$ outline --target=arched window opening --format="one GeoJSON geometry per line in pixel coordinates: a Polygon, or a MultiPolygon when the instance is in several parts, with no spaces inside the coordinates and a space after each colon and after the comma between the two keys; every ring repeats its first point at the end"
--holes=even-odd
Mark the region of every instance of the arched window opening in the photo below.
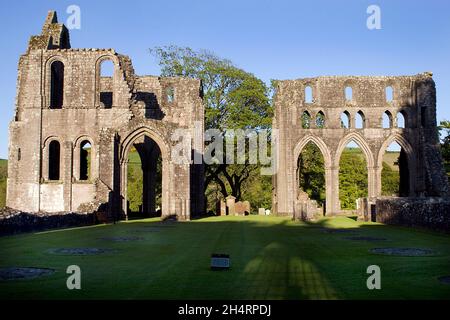
{"type": "Polygon", "coordinates": [[[54,61],[51,65],[51,71],[50,94],[50,109],[61,109],[63,105],[64,101],[64,64],[60,61],[54,61]]]}
{"type": "Polygon", "coordinates": [[[313,92],[311,87],[310,86],[306,86],[305,89],[305,103],[313,103],[313,92]]]}
{"type": "Polygon", "coordinates": [[[393,126],[393,120],[392,115],[389,111],[385,111],[383,115],[382,122],[382,127],[386,129],[387,128],[392,128],[393,126]]]}
{"type": "Polygon", "coordinates": [[[91,158],[92,160],[92,147],[89,141],[85,140],[80,145],[80,180],[85,181],[89,180],[91,177],[91,173],[90,175],[92,163],[91,158]]]}
{"type": "Polygon", "coordinates": [[[316,128],[323,129],[325,126],[325,116],[323,112],[321,111],[319,111],[316,116],[316,128]]]}
{"type": "Polygon", "coordinates": [[[347,144],[340,157],[339,170],[339,198],[341,205],[341,209],[346,210],[355,210],[357,206],[356,202],[358,198],[364,198],[368,196],[368,179],[367,160],[359,145],[356,142],[352,141],[347,144]]]}
{"type": "Polygon", "coordinates": [[[350,113],[348,111],[344,111],[341,115],[341,128],[345,128],[348,129],[352,126],[350,124],[351,122],[350,113]]]}
{"type": "Polygon", "coordinates": [[[364,113],[362,111],[358,111],[356,114],[355,119],[355,127],[358,129],[362,129],[366,127],[365,123],[366,121],[364,113]]]}
{"type": "Polygon", "coordinates": [[[382,196],[394,196],[407,197],[409,194],[409,173],[407,157],[405,150],[396,142],[392,142],[387,148],[383,156],[381,180],[382,188],[382,196]]]}
{"type": "Polygon", "coordinates": [[[313,142],[309,142],[302,150],[297,161],[297,189],[298,187],[297,196],[297,201],[303,201],[308,199],[315,200],[318,205],[318,213],[324,214],[324,209],[319,209],[325,205],[326,194],[325,189],[325,171],[324,158],[319,148],[313,142]]]}
{"type": "Polygon", "coordinates": [[[112,108],[113,104],[114,70],[114,65],[113,61],[109,60],[105,60],[100,63],[100,82],[99,99],[102,106],[106,109],[112,108]]]}
{"type": "Polygon", "coordinates": [[[352,87],[349,87],[349,86],[345,88],[345,97],[346,101],[352,101],[353,99],[353,94],[352,87]]]}
{"type": "Polygon", "coordinates": [[[397,127],[400,128],[405,128],[406,126],[406,116],[404,112],[402,111],[401,111],[397,113],[397,127]]]}
{"type": "Polygon", "coordinates": [[[48,163],[48,180],[51,180],[56,181],[60,180],[60,143],[55,140],[50,142],[49,146],[48,163]]]}
{"type": "Polygon", "coordinates": [[[301,121],[303,130],[304,129],[309,129],[311,125],[311,117],[308,111],[304,111],[302,114],[301,121]]]}
{"type": "Polygon", "coordinates": [[[393,88],[391,86],[387,86],[385,90],[386,102],[392,102],[394,97],[392,96],[394,95],[393,88]]]}

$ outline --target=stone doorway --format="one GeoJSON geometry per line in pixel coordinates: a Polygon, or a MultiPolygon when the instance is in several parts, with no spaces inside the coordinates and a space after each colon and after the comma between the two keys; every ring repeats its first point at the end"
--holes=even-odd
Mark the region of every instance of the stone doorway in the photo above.
{"type": "Polygon", "coordinates": [[[169,215],[169,197],[168,190],[169,186],[168,175],[168,153],[162,140],[150,132],[142,131],[130,135],[122,144],[121,171],[121,187],[122,209],[126,219],[131,218],[140,218],[169,215]],[[130,181],[131,174],[136,171],[141,174],[140,181],[130,181]],[[140,186],[138,190],[133,190],[132,182],[140,186]],[[132,193],[138,191],[138,195],[132,193]]]}

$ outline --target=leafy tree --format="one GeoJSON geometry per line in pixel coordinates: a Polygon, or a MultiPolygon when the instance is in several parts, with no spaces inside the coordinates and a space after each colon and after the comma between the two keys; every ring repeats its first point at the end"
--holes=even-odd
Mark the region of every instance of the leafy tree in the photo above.
{"type": "MultiPolygon", "coordinates": [[[[228,129],[251,129],[258,130],[270,127],[272,119],[272,110],[268,96],[268,89],[265,83],[250,73],[238,68],[230,61],[219,57],[207,51],[195,51],[189,48],[183,48],[173,46],[151,48],[152,53],[157,59],[161,68],[161,76],[181,76],[202,79],[205,107],[205,129],[218,129],[225,133],[228,129]]],[[[243,197],[242,187],[258,168],[257,164],[248,164],[248,156],[246,163],[241,165],[224,163],[206,166],[206,181],[205,186],[208,195],[208,188],[213,183],[219,188],[222,196],[226,197],[231,194],[239,200],[243,197]]]]}
{"type": "Polygon", "coordinates": [[[382,195],[385,196],[398,196],[399,194],[400,175],[398,171],[393,170],[389,164],[383,161],[382,166],[382,195]]]}
{"type": "Polygon", "coordinates": [[[143,175],[141,161],[138,153],[134,147],[130,150],[128,166],[128,179],[127,196],[129,203],[130,208],[132,212],[139,212],[139,207],[142,203],[143,197],[143,175]]]}
{"type": "Polygon", "coordinates": [[[323,204],[325,197],[325,173],[324,160],[320,150],[314,143],[308,143],[302,151],[298,159],[297,172],[299,184],[299,187],[308,194],[311,199],[316,200],[319,204],[323,204]]]}
{"type": "Polygon", "coordinates": [[[440,126],[438,127],[441,134],[442,139],[441,140],[441,149],[443,158],[446,163],[450,163],[450,121],[445,120],[440,122],[440,126]]]}
{"type": "MultiPolygon", "coordinates": [[[[128,168],[128,176],[127,181],[128,185],[127,192],[127,196],[130,206],[132,212],[139,212],[139,207],[143,202],[143,175],[141,159],[136,149],[133,146],[130,151],[129,157],[128,168]]],[[[161,207],[162,185],[162,161],[160,156],[157,161],[156,172],[156,182],[154,186],[155,190],[155,198],[156,207],[161,207]]]]}
{"type": "Polygon", "coordinates": [[[339,197],[342,209],[356,209],[356,199],[358,198],[367,197],[368,193],[367,170],[366,162],[361,150],[354,148],[346,148],[342,154],[340,162],[339,181],[340,188],[339,197]]]}

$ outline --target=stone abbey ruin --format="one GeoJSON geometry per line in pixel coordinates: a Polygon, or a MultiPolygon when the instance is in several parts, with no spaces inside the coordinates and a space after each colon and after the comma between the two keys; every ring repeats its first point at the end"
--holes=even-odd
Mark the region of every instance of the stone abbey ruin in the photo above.
{"type": "MultiPolygon", "coordinates": [[[[15,117],[10,126],[10,138],[7,207],[27,212],[78,212],[100,208],[106,205],[109,215],[116,214],[116,218],[122,218],[127,215],[127,169],[128,155],[132,146],[138,151],[144,165],[144,211],[155,212],[155,174],[157,157],[162,157],[162,216],[176,215],[181,219],[189,219],[192,213],[203,212],[203,167],[199,165],[176,165],[170,159],[173,143],[170,135],[178,128],[194,129],[194,123],[202,125],[204,117],[200,81],[186,78],[163,78],[152,76],[137,76],[128,57],[117,53],[112,49],[71,49],[68,29],[62,24],[58,24],[56,12],[49,12],[40,36],[31,36],[27,51],[19,60],[18,88],[15,117]],[[104,61],[111,61],[114,67],[113,77],[102,77],[101,68],[104,61]],[[91,147],[89,167],[83,147],[88,143],[91,147]]],[[[203,145],[191,150],[202,155],[203,145]]]]}
{"type": "MultiPolygon", "coordinates": [[[[368,177],[368,196],[366,204],[374,205],[381,196],[381,177],[383,156],[388,146],[394,141],[402,147],[399,163],[400,175],[400,197],[447,197],[449,193],[448,184],[441,156],[436,120],[436,99],[435,84],[430,73],[425,73],[414,76],[382,77],[323,77],[284,81],[280,81],[275,101],[275,116],[272,127],[279,131],[279,145],[278,170],[274,180],[273,206],[278,214],[303,216],[301,199],[297,199],[298,187],[297,161],[302,150],[308,143],[313,143],[319,148],[323,156],[325,168],[326,212],[333,215],[342,211],[339,201],[339,161],[345,147],[351,142],[357,143],[366,158],[368,177]],[[389,119],[387,126],[383,124],[383,114],[389,119]],[[361,119],[358,126],[355,120],[357,116],[361,119]]],[[[365,210],[373,210],[369,206],[365,210]]]]}
{"type": "MultiPolygon", "coordinates": [[[[57,21],[56,12],[50,11],[40,35],[31,37],[26,53],[20,57],[15,117],[10,125],[7,207],[36,215],[45,214],[103,212],[106,220],[126,218],[128,213],[127,196],[128,155],[133,147],[142,159],[143,179],[143,211],[155,214],[155,174],[158,156],[162,162],[161,213],[163,217],[175,215],[182,221],[205,211],[203,165],[176,164],[170,159],[175,144],[170,138],[175,129],[182,128],[194,131],[195,122],[204,128],[204,109],[200,81],[186,78],[164,78],[152,76],[137,76],[128,57],[117,53],[112,49],[71,49],[68,29],[57,21]],[[102,76],[102,66],[105,61],[113,62],[113,76],[102,76]],[[85,147],[88,143],[90,147],[89,161],[85,147]]],[[[273,196],[272,211],[276,214],[308,219],[307,200],[299,196],[297,161],[302,150],[309,143],[315,144],[322,152],[325,168],[326,216],[341,213],[339,198],[339,159],[347,144],[352,141],[361,148],[366,159],[368,175],[368,197],[360,201],[361,214],[381,222],[431,226],[450,229],[447,211],[450,207],[448,184],[441,157],[436,120],[436,98],[435,85],[430,72],[413,76],[381,77],[324,77],[279,81],[274,103],[275,110],[273,128],[278,130],[277,172],[273,177],[273,196]],[[383,154],[391,142],[397,142],[402,148],[400,155],[400,198],[381,197],[381,175],[383,154]],[[389,118],[389,127],[383,127],[383,114],[389,118]],[[342,125],[341,114],[348,118],[348,124],[342,125]],[[355,117],[363,120],[357,127],[355,117]],[[387,90],[392,91],[392,99],[387,96],[387,90]],[[400,127],[399,117],[405,119],[400,127]],[[345,95],[350,88],[351,96],[345,95]]],[[[204,145],[193,145],[191,153],[203,155],[204,145]]]]}

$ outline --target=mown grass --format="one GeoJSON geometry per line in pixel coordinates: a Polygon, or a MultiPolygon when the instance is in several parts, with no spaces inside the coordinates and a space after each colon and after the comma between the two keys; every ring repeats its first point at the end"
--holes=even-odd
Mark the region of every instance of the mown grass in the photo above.
{"type": "Polygon", "coordinates": [[[168,227],[161,226],[158,219],[139,220],[110,225],[97,226],[4,237],[0,238],[0,267],[29,266],[56,269],[56,273],[48,277],[32,280],[0,281],[0,299],[22,298],[43,299],[445,299],[450,298],[450,286],[438,282],[438,277],[450,274],[450,236],[436,233],[370,223],[362,223],[346,217],[330,218],[311,224],[296,222],[280,217],[250,216],[246,217],[212,217],[189,222],[181,222],[168,227]],[[370,254],[368,250],[375,247],[398,247],[430,248],[438,252],[438,256],[420,257],[395,257],[370,254]],[[117,253],[94,256],[62,256],[48,253],[48,249],[62,247],[94,247],[118,249],[117,253]],[[74,264],[80,266],[82,273],[82,289],[69,291],[66,287],[66,267],[74,264]],[[231,257],[231,271],[211,271],[209,267],[211,253],[228,253],[231,257]],[[382,290],[368,290],[366,286],[366,268],[374,264],[381,267],[382,290]],[[350,235],[381,237],[389,239],[382,242],[360,242],[344,239],[350,235]],[[114,236],[135,236],[144,237],[142,241],[126,242],[110,242],[101,238],[114,236]],[[325,233],[323,227],[352,229],[354,234],[325,233]]]}

